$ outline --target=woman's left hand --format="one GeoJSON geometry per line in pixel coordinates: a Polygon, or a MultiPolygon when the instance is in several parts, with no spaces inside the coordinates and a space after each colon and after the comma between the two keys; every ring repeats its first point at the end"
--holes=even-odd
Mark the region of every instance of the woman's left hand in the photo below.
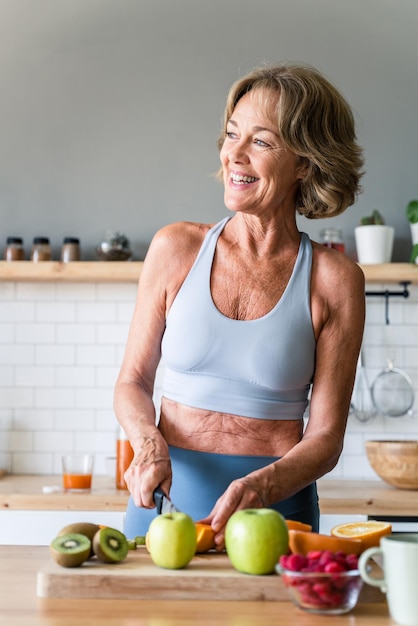
{"type": "Polygon", "coordinates": [[[263,493],[260,482],[254,475],[250,475],[233,481],[222,495],[217,501],[210,514],[202,522],[210,524],[215,533],[214,539],[217,551],[222,551],[225,546],[225,527],[228,520],[235,511],[250,508],[262,508],[267,506],[267,499],[263,493]]]}

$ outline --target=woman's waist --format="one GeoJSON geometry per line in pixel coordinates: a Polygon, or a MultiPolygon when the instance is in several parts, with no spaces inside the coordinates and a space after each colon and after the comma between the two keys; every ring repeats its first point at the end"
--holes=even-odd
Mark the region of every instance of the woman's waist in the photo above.
{"type": "Polygon", "coordinates": [[[267,420],[253,419],[232,414],[204,410],[184,405],[163,397],[161,405],[159,428],[163,436],[169,445],[190,450],[223,454],[265,456],[283,456],[299,442],[303,433],[303,422],[299,420],[286,420],[278,422],[267,420]]]}

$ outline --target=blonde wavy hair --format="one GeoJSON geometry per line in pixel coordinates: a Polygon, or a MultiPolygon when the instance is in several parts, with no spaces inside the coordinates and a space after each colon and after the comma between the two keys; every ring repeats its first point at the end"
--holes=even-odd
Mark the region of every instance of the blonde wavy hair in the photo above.
{"type": "MultiPolygon", "coordinates": [[[[280,138],[287,147],[308,164],[307,174],[300,184],[296,199],[296,210],[302,215],[311,219],[337,216],[355,202],[357,196],[361,191],[360,180],[363,174],[363,152],[356,140],[354,117],[351,108],[344,97],[318,70],[308,65],[285,64],[257,68],[233,84],[228,94],[224,115],[222,132],[217,142],[220,150],[226,137],[227,124],[238,101],[248,92],[257,90],[260,106],[267,106],[272,92],[279,95],[276,111],[277,125],[280,138]]],[[[217,174],[221,181],[221,172],[217,174]]]]}

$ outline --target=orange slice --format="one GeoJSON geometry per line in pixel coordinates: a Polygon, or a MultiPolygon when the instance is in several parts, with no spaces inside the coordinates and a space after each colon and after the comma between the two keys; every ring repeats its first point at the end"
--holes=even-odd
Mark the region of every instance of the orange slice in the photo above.
{"type": "Polygon", "coordinates": [[[347,554],[354,554],[359,555],[363,550],[363,545],[360,539],[340,537],[311,532],[296,530],[289,530],[289,548],[292,553],[305,555],[311,551],[321,551],[328,550],[332,552],[343,552],[347,554]]]}
{"type": "Polygon", "coordinates": [[[358,522],[350,522],[337,525],[331,529],[331,535],[338,538],[348,538],[360,540],[363,546],[363,550],[370,547],[379,547],[381,537],[392,533],[392,526],[389,522],[369,520],[370,521],[358,522]]]}
{"type": "Polygon", "coordinates": [[[197,534],[197,538],[196,553],[201,553],[209,551],[211,549],[215,548],[214,537],[214,532],[209,524],[205,524],[201,522],[197,522],[195,523],[197,534]]]}
{"type": "Polygon", "coordinates": [[[289,530],[299,530],[309,532],[312,530],[312,526],[295,520],[291,520],[285,519],[288,529],[289,530]]]}

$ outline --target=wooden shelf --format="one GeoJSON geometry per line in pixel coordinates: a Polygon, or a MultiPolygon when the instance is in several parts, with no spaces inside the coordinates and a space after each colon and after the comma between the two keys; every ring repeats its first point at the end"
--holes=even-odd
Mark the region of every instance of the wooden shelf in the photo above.
{"type": "MultiPolygon", "coordinates": [[[[30,261],[22,261],[12,262],[0,261],[0,281],[17,282],[65,282],[74,283],[99,282],[103,283],[108,282],[137,282],[144,262],[99,262],[101,261],[63,263],[56,261],[34,263],[30,261]]],[[[418,265],[406,263],[391,263],[380,265],[361,265],[367,283],[397,283],[408,281],[414,284],[418,284],[418,265]]]]}
{"type": "Polygon", "coordinates": [[[34,263],[30,261],[16,261],[12,262],[0,261],[0,281],[17,282],[59,282],[78,283],[137,282],[144,262],[116,261],[102,262],[98,261],[86,262],[82,261],[78,262],[64,263],[56,261],[49,261],[34,263]]]}

